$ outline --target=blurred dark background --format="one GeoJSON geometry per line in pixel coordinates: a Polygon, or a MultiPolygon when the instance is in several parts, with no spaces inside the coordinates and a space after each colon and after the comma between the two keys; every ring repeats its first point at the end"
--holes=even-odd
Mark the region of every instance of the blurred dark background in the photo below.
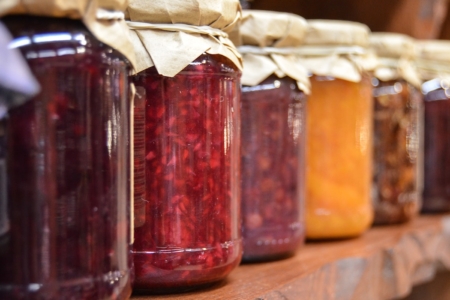
{"type": "Polygon", "coordinates": [[[450,39],[450,35],[449,0],[248,0],[250,1],[242,0],[241,3],[248,8],[254,9],[287,12],[297,14],[307,19],[337,19],[361,22],[367,24],[372,31],[387,31],[407,34],[413,37],[421,39],[450,39]]]}

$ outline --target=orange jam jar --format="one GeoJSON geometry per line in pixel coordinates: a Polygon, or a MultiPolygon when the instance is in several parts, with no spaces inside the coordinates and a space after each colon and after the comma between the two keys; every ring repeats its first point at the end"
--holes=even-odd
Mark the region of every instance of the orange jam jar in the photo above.
{"type": "Polygon", "coordinates": [[[364,232],[372,223],[373,211],[370,198],[372,173],[372,127],[373,105],[371,79],[364,70],[364,54],[368,44],[369,30],[365,25],[351,22],[310,20],[304,44],[299,50],[300,60],[311,72],[311,93],[306,111],[307,118],[306,133],[307,143],[306,166],[306,238],[311,239],[340,238],[357,236],[364,232]]]}

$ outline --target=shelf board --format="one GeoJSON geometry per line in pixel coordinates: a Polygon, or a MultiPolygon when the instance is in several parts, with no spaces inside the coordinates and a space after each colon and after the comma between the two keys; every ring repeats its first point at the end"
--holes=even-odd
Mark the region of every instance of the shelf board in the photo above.
{"type": "Polygon", "coordinates": [[[392,226],[375,227],[359,238],[354,239],[309,243],[302,247],[294,257],[274,262],[241,265],[229,275],[226,280],[211,287],[197,292],[159,296],[133,296],[132,300],[161,299],[199,300],[206,299],[242,299],[275,300],[283,299],[324,300],[356,299],[375,300],[400,298],[408,295],[413,286],[433,279],[438,269],[450,270],[450,215],[421,216],[407,224],[392,226]]]}

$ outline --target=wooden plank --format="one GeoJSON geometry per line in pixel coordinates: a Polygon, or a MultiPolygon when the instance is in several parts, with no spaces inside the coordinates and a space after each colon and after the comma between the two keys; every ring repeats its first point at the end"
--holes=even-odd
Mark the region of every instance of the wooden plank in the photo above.
{"type": "Polygon", "coordinates": [[[437,274],[436,278],[431,282],[414,287],[411,294],[403,300],[425,300],[429,299],[436,300],[450,300],[450,272],[442,272],[437,274]]]}
{"type": "Polygon", "coordinates": [[[363,299],[367,300],[392,299],[407,296],[414,285],[429,281],[434,277],[438,266],[450,270],[450,216],[422,216],[408,224],[373,228],[361,237],[356,239],[309,243],[297,252],[297,256],[276,262],[242,265],[229,275],[227,280],[205,290],[177,295],[153,296],[133,296],[134,300],[155,299],[219,299],[265,299],[269,300],[286,299],[319,300],[342,300],[363,299]]]}

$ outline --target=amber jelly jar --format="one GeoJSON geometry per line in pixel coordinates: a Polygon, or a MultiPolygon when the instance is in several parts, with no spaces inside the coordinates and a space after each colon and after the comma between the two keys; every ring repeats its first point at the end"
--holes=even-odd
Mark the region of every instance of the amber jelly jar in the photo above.
{"type": "Polygon", "coordinates": [[[14,16],[1,19],[15,37],[10,46],[19,48],[41,86],[41,92],[25,104],[10,110],[3,124],[5,130],[4,151],[6,164],[7,202],[10,230],[1,238],[0,251],[0,299],[127,299],[131,293],[131,258],[129,254],[130,234],[130,196],[129,121],[130,107],[128,78],[130,67],[124,56],[97,40],[80,21],[58,18],[48,18],[28,16],[14,16]]]}
{"type": "Polygon", "coordinates": [[[218,55],[203,54],[172,78],[159,75],[154,67],[138,73],[134,78],[138,97],[145,97],[145,216],[142,224],[135,229],[135,239],[133,254],[136,273],[134,288],[139,292],[160,293],[184,291],[221,280],[240,263],[242,248],[240,225],[240,72],[228,59],[218,55]]]}
{"type": "Polygon", "coordinates": [[[311,81],[312,88],[307,109],[307,212],[306,216],[307,228],[307,237],[312,239],[329,238],[339,238],[357,236],[366,230],[370,225],[373,217],[370,197],[372,177],[372,118],[373,106],[371,80],[365,74],[360,82],[352,82],[328,76],[312,76],[311,81]]]}

